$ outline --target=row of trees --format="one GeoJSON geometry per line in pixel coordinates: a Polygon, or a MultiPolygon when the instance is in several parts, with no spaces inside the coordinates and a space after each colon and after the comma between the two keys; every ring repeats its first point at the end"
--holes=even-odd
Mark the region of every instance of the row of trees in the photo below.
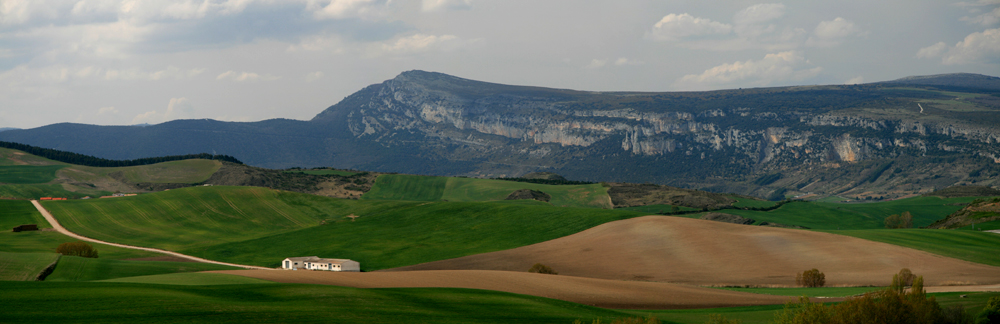
{"type": "Polygon", "coordinates": [[[81,241],[76,242],[69,242],[60,244],[57,248],[56,252],[63,255],[72,256],[77,256],[89,258],[98,258],[98,251],[92,246],[88,244],[81,241]]]}
{"type": "Polygon", "coordinates": [[[206,153],[156,157],[127,160],[112,160],[70,152],[44,148],[23,144],[11,142],[0,141],[0,147],[19,150],[23,151],[30,154],[61,162],[80,165],[96,167],[120,167],[146,165],[164,162],[191,159],[210,159],[224,161],[239,164],[244,164],[234,157],[226,155],[215,155],[206,153]]]}
{"type": "Polygon", "coordinates": [[[913,226],[912,221],[912,216],[910,212],[906,211],[901,214],[895,214],[888,216],[884,221],[886,229],[895,229],[910,228],[913,226]]]}

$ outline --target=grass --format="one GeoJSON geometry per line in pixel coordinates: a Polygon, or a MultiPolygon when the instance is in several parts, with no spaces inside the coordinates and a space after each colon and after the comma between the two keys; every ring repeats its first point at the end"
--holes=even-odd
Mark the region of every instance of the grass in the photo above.
{"type": "MultiPolygon", "coordinates": [[[[635,211],[644,213],[649,214],[653,214],[668,213],[672,211],[673,206],[666,204],[656,205],[636,206],[630,207],[616,208],[616,210],[622,210],[635,211]]],[[[680,211],[692,211],[701,210],[698,208],[694,208],[682,206],[678,206],[680,211]]]]}
{"type": "Polygon", "coordinates": [[[21,165],[11,165],[9,166],[0,166],[0,183],[13,184],[38,184],[50,182],[56,178],[55,173],[66,165],[49,165],[43,166],[21,165]]]}
{"type": "Polygon", "coordinates": [[[730,197],[738,201],[732,205],[741,208],[765,208],[774,206],[777,203],[773,201],[760,200],[756,200],[747,198],[739,197],[730,197]]]}
{"type": "Polygon", "coordinates": [[[484,290],[441,288],[412,288],[362,289],[330,286],[270,283],[193,286],[184,285],[99,282],[0,282],[0,304],[4,305],[4,323],[70,322],[75,323],[273,323],[312,322],[349,323],[571,323],[577,319],[590,320],[599,318],[605,321],[631,315],[625,312],[587,306],[553,299],[484,290]]]}
{"type": "Polygon", "coordinates": [[[101,280],[101,282],[140,283],[153,284],[176,285],[192,285],[196,286],[203,285],[221,285],[244,284],[264,284],[273,282],[260,279],[245,277],[241,276],[215,273],[204,273],[184,272],[182,273],[173,273],[152,275],[138,276],[101,280]]]}
{"type": "Polygon", "coordinates": [[[36,224],[40,228],[51,228],[48,222],[41,215],[30,201],[24,200],[0,200],[0,226],[0,230],[9,231],[14,227],[24,224],[36,224]]]}
{"type": "MultiPolygon", "coordinates": [[[[985,230],[995,230],[1000,229],[1000,220],[994,220],[996,221],[991,221],[979,223],[974,224],[976,231],[985,230]]],[[[957,228],[957,230],[973,230],[973,225],[971,224],[962,228],[957,228]]]]}
{"type": "Polygon", "coordinates": [[[102,258],[88,258],[69,256],[64,256],[60,260],[53,272],[45,281],[91,281],[130,277],[166,274],[216,270],[238,270],[239,268],[206,263],[188,262],[140,261],[106,259],[102,258]]]}
{"type": "Polygon", "coordinates": [[[598,184],[578,185],[548,185],[499,180],[452,177],[439,177],[404,175],[382,175],[377,178],[374,188],[361,197],[368,199],[423,201],[449,201],[453,202],[494,201],[503,200],[513,191],[521,189],[530,189],[542,191],[552,196],[550,202],[553,206],[611,208],[610,198],[607,194],[607,189],[598,184]]]}
{"type": "Polygon", "coordinates": [[[35,280],[38,275],[48,266],[59,259],[59,254],[51,253],[18,253],[0,252],[0,281],[24,281],[35,280]]]}
{"type": "Polygon", "coordinates": [[[533,201],[463,202],[429,202],[339,199],[259,188],[214,186],[187,188],[123,198],[95,200],[46,202],[45,206],[69,229],[83,235],[114,242],[167,249],[214,260],[274,267],[285,257],[312,255],[352,259],[360,262],[364,270],[383,269],[519,247],[573,234],[604,223],[644,215],[637,212],[588,208],[560,208],[533,201]],[[361,216],[353,221],[344,216],[353,215],[361,216]]]}
{"type": "Polygon", "coordinates": [[[66,190],[61,184],[5,184],[0,186],[0,198],[37,199],[41,197],[54,197],[77,198],[85,196],[93,196],[110,195],[112,192],[98,190],[74,189],[79,191],[74,191],[66,190]]]}
{"type": "Polygon", "coordinates": [[[355,172],[339,170],[331,169],[314,169],[312,170],[288,170],[284,172],[291,173],[303,173],[313,175],[330,175],[347,176],[351,176],[360,172],[355,172]]]}
{"type": "MultiPolygon", "coordinates": [[[[53,231],[35,231],[14,233],[9,231],[0,231],[0,251],[16,253],[55,253],[56,248],[59,244],[69,242],[76,242],[77,240],[53,231]]],[[[122,259],[141,258],[163,256],[159,253],[137,250],[120,248],[102,244],[90,243],[99,253],[101,259],[122,259]]]]}
{"type": "Polygon", "coordinates": [[[884,220],[887,216],[908,211],[913,215],[913,226],[926,226],[962,208],[961,203],[968,203],[978,197],[943,198],[930,196],[922,196],[891,201],[864,203],[832,203],[795,201],[770,211],[757,211],[728,209],[719,212],[734,214],[754,219],[759,223],[764,221],[790,225],[804,226],[813,229],[831,230],[844,229],[875,229],[884,228],[884,220]]]}
{"type": "Polygon", "coordinates": [[[145,182],[154,183],[199,183],[207,180],[223,165],[220,161],[201,159],[190,159],[188,160],[170,161],[148,165],[113,168],[100,168],[107,172],[121,171],[123,176],[130,182],[135,183],[145,182]]]}
{"type": "Polygon", "coordinates": [[[824,231],[831,233],[850,236],[868,240],[892,244],[924,251],[948,257],[995,266],[1000,266],[1000,239],[1000,235],[994,233],[936,229],[897,229],[891,230],[883,229],[881,230],[854,230],[824,231]]]}
{"type": "Polygon", "coordinates": [[[178,189],[150,194],[110,199],[53,201],[42,204],[57,217],[62,225],[81,235],[118,243],[128,243],[141,246],[151,246],[169,250],[181,250],[237,241],[281,233],[318,225],[319,216],[291,206],[276,198],[283,193],[272,189],[256,187],[236,187],[214,186],[178,189]]]}
{"type": "Polygon", "coordinates": [[[816,297],[845,297],[858,295],[885,288],[883,287],[820,287],[818,288],[717,288],[719,289],[743,292],[760,294],[799,297],[797,296],[816,297]]]}

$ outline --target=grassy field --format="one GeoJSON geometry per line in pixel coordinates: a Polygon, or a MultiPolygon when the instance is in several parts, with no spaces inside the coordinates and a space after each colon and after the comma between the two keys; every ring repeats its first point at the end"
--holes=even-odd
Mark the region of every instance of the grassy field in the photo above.
{"type": "Polygon", "coordinates": [[[971,202],[977,197],[944,198],[923,196],[892,201],[865,203],[850,203],[796,202],[788,203],[774,210],[768,211],[734,210],[723,210],[719,212],[734,214],[754,219],[759,223],[764,221],[790,225],[804,226],[813,229],[833,230],[840,229],[873,229],[884,228],[884,220],[887,216],[908,211],[913,215],[913,226],[926,226],[962,208],[959,204],[971,202]]]}
{"type": "Polygon", "coordinates": [[[996,266],[1000,266],[1000,239],[1000,235],[993,233],[936,229],[899,229],[891,230],[883,229],[881,230],[855,230],[823,231],[836,234],[844,235],[902,246],[958,259],[996,266]]]}
{"type": "Polygon", "coordinates": [[[36,224],[40,228],[52,228],[31,203],[30,201],[24,200],[0,200],[0,226],[0,230],[6,231],[10,231],[13,227],[24,224],[36,224]]]}
{"type": "Polygon", "coordinates": [[[103,173],[121,171],[123,176],[129,181],[135,183],[145,182],[156,183],[199,183],[207,180],[223,165],[220,161],[201,159],[188,159],[190,160],[171,161],[148,165],[112,168],[90,168],[93,169],[105,169],[103,173]]]}
{"type": "Polygon", "coordinates": [[[554,206],[569,207],[586,207],[611,208],[610,199],[607,194],[607,189],[598,184],[578,185],[548,185],[499,180],[449,177],[438,177],[403,175],[381,175],[376,181],[375,186],[362,197],[366,199],[425,201],[443,201],[460,202],[504,200],[513,191],[521,189],[530,189],[542,191],[550,195],[551,199],[550,203],[554,206]]]}
{"type": "Polygon", "coordinates": [[[329,169],[316,169],[312,170],[288,170],[284,172],[291,173],[302,173],[314,175],[332,175],[345,176],[349,176],[359,173],[357,172],[345,171],[341,170],[329,169]]]}
{"type": "Polygon", "coordinates": [[[272,282],[264,280],[234,275],[211,273],[185,272],[176,273],[136,276],[102,280],[100,282],[138,283],[153,284],[176,285],[188,285],[192,286],[213,285],[252,284],[267,284],[272,282]]]}
{"type": "Polygon", "coordinates": [[[973,230],[973,228],[977,231],[982,230],[995,230],[1000,229],[1000,220],[993,221],[985,222],[974,224],[974,228],[971,224],[967,226],[955,229],[958,230],[973,230]]]}
{"type": "Polygon", "coordinates": [[[579,318],[587,322],[599,318],[605,320],[629,316],[627,313],[545,298],[482,290],[430,288],[388,289],[361,289],[329,286],[286,284],[242,284],[198,286],[98,282],[76,283],[72,282],[0,282],[0,304],[4,305],[4,323],[68,322],[73,323],[166,323],[186,322],[199,323],[281,323],[308,322],[359,323],[570,323],[579,318]]]}
{"type": "Polygon", "coordinates": [[[111,199],[77,200],[42,202],[44,206],[57,217],[62,225],[79,234],[112,242],[125,242],[143,246],[153,246],[169,250],[179,250],[201,247],[287,232],[318,225],[322,216],[289,205],[277,197],[283,193],[272,189],[256,187],[232,187],[216,186],[179,189],[136,196],[111,199]]]}
{"type": "Polygon", "coordinates": [[[67,190],[60,184],[5,184],[0,186],[0,198],[37,199],[41,197],[54,197],[77,198],[88,196],[99,196],[112,194],[112,192],[99,190],[91,190],[75,188],[76,192],[67,190]]]}
{"type": "Polygon", "coordinates": [[[760,200],[756,200],[747,198],[737,197],[730,197],[738,201],[732,206],[743,208],[750,207],[765,208],[774,206],[777,202],[772,201],[760,200]]]}
{"type": "Polygon", "coordinates": [[[129,277],[190,272],[216,270],[236,270],[240,268],[212,264],[191,262],[136,261],[130,261],[99,258],[86,258],[70,256],[65,256],[60,259],[52,274],[45,281],[90,281],[129,277]]]}
{"type": "Polygon", "coordinates": [[[637,212],[588,208],[561,208],[534,201],[458,202],[429,202],[370,200],[346,200],[260,188],[212,186],[188,188],[124,198],[82,201],[46,201],[45,206],[68,228],[83,235],[116,242],[167,249],[216,260],[275,267],[284,257],[300,255],[318,255],[358,260],[365,270],[382,269],[519,247],[568,235],[611,221],[644,215],[637,212]],[[344,216],[353,215],[361,216],[353,221],[344,216]]]}
{"type": "MultiPolygon", "coordinates": [[[[656,205],[636,206],[630,207],[616,208],[616,210],[622,210],[635,211],[648,214],[655,214],[668,213],[672,211],[672,205],[656,205]]],[[[699,210],[701,209],[682,206],[678,206],[679,211],[692,211],[699,210]]]]}
{"type": "Polygon", "coordinates": [[[885,288],[883,287],[822,287],[818,288],[717,288],[720,289],[760,294],[798,297],[796,296],[817,297],[845,297],[858,295],[885,288]]]}
{"type": "Polygon", "coordinates": [[[0,281],[23,281],[34,280],[46,267],[59,259],[59,255],[54,253],[10,253],[0,251],[0,281]]]}
{"type": "Polygon", "coordinates": [[[38,184],[50,182],[56,178],[55,173],[66,165],[49,165],[43,166],[21,165],[12,165],[10,166],[0,166],[0,183],[9,184],[38,184]]]}

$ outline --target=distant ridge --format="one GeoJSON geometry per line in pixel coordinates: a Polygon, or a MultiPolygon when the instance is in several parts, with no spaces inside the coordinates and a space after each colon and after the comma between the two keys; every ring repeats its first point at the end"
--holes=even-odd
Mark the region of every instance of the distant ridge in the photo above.
{"type": "Polygon", "coordinates": [[[947,74],[943,74],[920,76],[910,76],[886,82],[884,83],[901,84],[927,85],[934,86],[962,87],[995,90],[1000,90],[1000,77],[969,73],[951,73],[947,74]]]}
{"type": "Polygon", "coordinates": [[[144,158],[129,160],[111,160],[70,152],[43,148],[19,143],[0,141],[0,147],[19,150],[38,156],[61,162],[94,167],[120,167],[146,165],[164,162],[191,159],[208,159],[224,161],[239,164],[243,164],[242,162],[233,157],[225,155],[214,155],[206,153],[171,156],[144,158]]]}

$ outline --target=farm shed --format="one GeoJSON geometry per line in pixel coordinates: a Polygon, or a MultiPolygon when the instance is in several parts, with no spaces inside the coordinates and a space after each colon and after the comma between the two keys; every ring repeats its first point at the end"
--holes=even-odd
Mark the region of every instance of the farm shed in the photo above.
{"type": "Polygon", "coordinates": [[[287,258],[282,261],[282,268],[294,270],[301,269],[310,270],[333,271],[345,271],[360,272],[360,266],[359,262],[347,259],[338,259],[320,258],[316,256],[309,256],[307,257],[293,257],[287,258]]]}

